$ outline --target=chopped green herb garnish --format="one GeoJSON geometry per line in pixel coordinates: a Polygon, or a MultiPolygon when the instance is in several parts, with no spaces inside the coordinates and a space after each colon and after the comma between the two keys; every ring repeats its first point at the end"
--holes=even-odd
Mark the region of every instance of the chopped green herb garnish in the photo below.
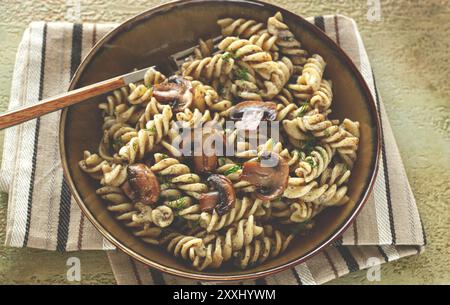
{"type": "Polygon", "coordinates": [[[297,113],[296,111],[297,117],[301,117],[303,116],[308,112],[309,108],[309,104],[306,102],[302,103],[301,104],[301,105],[297,111],[297,113]]]}
{"type": "Polygon", "coordinates": [[[169,177],[165,176],[164,176],[157,174],[157,176],[158,182],[162,185],[168,185],[170,187],[172,185],[171,180],[169,177]]]}
{"type": "Polygon", "coordinates": [[[123,146],[123,142],[121,138],[117,138],[112,140],[114,141],[112,142],[114,146],[123,146]]]}
{"type": "Polygon", "coordinates": [[[349,169],[348,165],[345,163],[343,163],[343,169],[344,173],[348,171],[349,169]]]}
{"type": "Polygon", "coordinates": [[[230,59],[235,57],[234,56],[231,52],[225,52],[225,53],[221,55],[221,57],[225,62],[229,62],[230,59]]]}
{"type": "Polygon", "coordinates": [[[281,40],[286,41],[291,41],[295,38],[291,36],[285,36],[281,38],[283,39],[281,40]]]}
{"type": "Polygon", "coordinates": [[[219,84],[217,88],[217,93],[218,91],[219,95],[223,95],[224,93],[224,88],[222,84],[219,84]]]}
{"type": "Polygon", "coordinates": [[[186,203],[185,198],[180,198],[173,201],[167,202],[166,205],[170,207],[174,212],[175,217],[176,216],[179,216],[179,212],[183,210],[186,206],[186,203]]]}
{"type": "Polygon", "coordinates": [[[170,189],[172,185],[170,184],[172,183],[162,183],[160,186],[162,190],[169,189],[170,189]]]}
{"type": "Polygon", "coordinates": [[[323,132],[326,137],[329,137],[330,135],[330,133],[328,129],[325,129],[324,132],[323,132]]]}
{"type": "Polygon", "coordinates": [[[241,169],[242,168],[241,166],[236,164],[236,165],[233,166],[224,172],[225,177],[226,176],[231,174],[241,169]]]}
{"type": "Polygon", "coordinates": [[[315,161],[312,157],[308,157],[304,159],[306,160],[305,161],[313,168],[317,167],[317,165],[315,161]]]}
{"type": "Polygon", "coordinates": [[[171,207],[177,212],[181,210],[185,207],[185,199],[183,198],[181,198],[176,200],[172,202],[171,203],[171,207]]]}
{"type": "Polygon", "coordinates": [[[235,71],[235,75],[236,79],[241,80],[249,81],[248,70],[244,68],[243,68],[239,68],[235,71]]]}
{"type": "Polygon", "coordinates": [[[219,156],[218,161],[219,166],[221,166],[225,165],[226,159],[224,157],[220,157],[219,156]]]}
{"type": "Polygon", "coordinates": [[[303,146],[302,145],[302,149],[308,156],[313,150],[317,143],[317,139],[315,137],[311,136],[306,140],[305,139],[303,146]]]}
{"type": "Polygon", "coordinates": [[[144,130],[148,132],[150,133],[153,134],[157,133],[156,132],[156,127],[154,126],[151,127],[144,130]]]}
{"type": "Polygon", "coordinates": [[[161,159],[165,159],[169,157],[167,154],[161,153],[161,159]]]}
{"type": "Polygon", "coordinates": [[[137,142],[133,142],[132,146],[133,144],[133,148],[136,152],[138,149],[138,143],[137,142]]]}

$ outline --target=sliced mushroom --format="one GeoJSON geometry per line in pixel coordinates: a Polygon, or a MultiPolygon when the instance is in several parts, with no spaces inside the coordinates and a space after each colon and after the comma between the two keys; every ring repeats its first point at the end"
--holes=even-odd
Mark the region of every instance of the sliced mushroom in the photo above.
{"type": "Polygon", "coordinates": [[[212,191],[214,192],[202,193],[199,199],[199,203],[201,211],[205,211],[210,212],[215,208],[218,202],[219,198],[219,193],[216,191],[212,191]]]}
{"type": "Polygon", "coordinates": [[[246,101],[238,104],[231,109],[230,114],[230,118],[233,120],[241,120],[246,112],[251,113],[263,113],[261,120],[272,121],[276,120],[277,114],[277,107],[276,103],[272,102],[254,101],[246,101]]]}
{"type": "MultiPolygon", "coordinates": [[[[223,140],[223,136],[217,134],[215,128],[210,130],[202,133],[201,139],[201,143],[198,143],[201,149],[200,151],[194,151],[194,156],[193,158],[195,170],[200,173],[207,173],[212,171],[217,168],[218,164],[218,158],[216,154],[216,149],[215,145],[218,136],[221,142],[223,140]],[[205,144],[209,143],[209,145],[205,144]]],[[[206,130],[203,127],[202,130],[206,130]]]]}
{"type": "Polygon", "coordinates": [[[264,201],[272,200],[282,195],[288,185],[289,173],[289,167],[286,161],[276,153],[272,152],[268,153],[265,153],[260,156],[259,160],[251,160],[244,163],[241,179],[246,181],[257,187],[256,197],[264,201]]]}
{"type": "Polygon", "coordinates": [[[218,160],[216,155],[208,156],[204,154],[200,155],[202,156],[194,156],[194,165],[197,172],[202,172],[202,173],[206,172],[210,172],[216,168],[217,166],[217,160],[218,160]]]}
{"type": "Polygon", "coordinates": [[[121,187],[123,191],[127,197],[134,201],[135,200],[137,196],[136,192],[132,189],[129,182],[127,181],[124,182],[121,187]]]}
{"type": "Polygon", "coordinates": [[[128,175],[128,181],[123,184],[122,188],[125,193],[129,198],[135,202],[139,201],[144,204],[151,205],[155,203],[158,199],[160,194],[160,186],[158,181],[156,177],[147,165],[140,163],[128,165],[127,173],[128,175]]]}
{"type": "MultiPolygon", "coordinates": [[[[208,177],[207,181],[213,189],[217,191],[218,194],[216,203],[215,205],[215,209],[218,215],[221,216],[225,214],[232,208],[235,206],[236,196],[234,188],[232,183],[225,175],[214,174],[208,177]]],[[[206,209],[206,203],[211,204],[214,197],[214,195],[210,194],[204,199],[205,203],[204,204],[206,209]]]]}
{"type": "Polygon", "coordinates": [[[173,222],[174,218],[174,214],[171,208],[170,208],[166,206],[158,206],[158,207],[152,210],[152,215],[151,213],[153,223],[157,226],[163,228],[168,226],[173,222]]]}
{"type": "Polygon", "coordinates": [[[193,99],[193,94],[194,90],[190,81],[180,76],[176,76],[169,78],[167,82],[154,85],[153,90],[153,95],[157,101],[163,104],[167,104],[171,105],[174,111],[177,112],[183,111],[188,108],[189,108],[192,103],[193,99]]]}

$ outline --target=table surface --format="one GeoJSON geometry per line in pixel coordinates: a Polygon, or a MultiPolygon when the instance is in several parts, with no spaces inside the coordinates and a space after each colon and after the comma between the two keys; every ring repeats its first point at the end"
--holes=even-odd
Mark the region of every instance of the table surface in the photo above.
{"type": "MultiPolygon", "coordinates": [[[[270,1],[303,16],[309,16],[338,13],[354,18],[357,22],[373,66],[379,88],[387,109],[390,120],[426,230],[429,244],[422,255],[405,258],[382,266],[380,283],[417,284],[450,283],[450,250],[449,239],[450,225],[448,208],[450,200],[450,163],[448,158],[450,151],[450,88],[448,79],[450,75],[450,3],[446,0],[413,1],[401,0],[368,1],[354,0],[325,1],[321,0],[305,1],[286,0],[282,1],[270,1]],[[376,21],[367,18],[368,9],[375,7],[381,1],[381,19],[376,21]]],[[[8,103],[15,55],[22,33],[29,22],[41,20],[50,21],[68,20],[76,9],[76,3],[80,3],[81,16],[79,22],[120,22],[154,5],[166,1],[136,0],[59,0],[37,1],[28,0],[16,1],[0,0],[0,82],[0,111],[5,111],[8,103]]],[[[98,251],[75,252],[64,254],[40,250],[7,248],[0,245],[0,283],[66,283],[66,262],[69,257],[76,256],[81,260],[82,275],[81,284],[116,283],[105,253],[98,251]]],[[[331,284],[373,284],[367,280],[365,271],[360,271],[332,281],[331,284]]],[[[0,194],[0,244],[4,243],[6,222],[7,194],[0,194]]],[[[3,143],[3,133],[0,133],[0,142],[3,143]]]]}

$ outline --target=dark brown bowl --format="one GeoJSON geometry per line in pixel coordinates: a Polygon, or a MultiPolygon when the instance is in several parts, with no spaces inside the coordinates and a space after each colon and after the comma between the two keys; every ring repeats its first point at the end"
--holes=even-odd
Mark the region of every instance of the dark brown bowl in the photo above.
{"type": "Polygon", "coordinates": [[[297,15],[276,6],[257,1],[194,0],[168,3],[149,10],[121,24],[97,43],[79,67],[71,83],[71,90],[140,68],[152,65],[163,65],[166,56],[194,45],[198,38],[206,38],[220,35],[216,20],[225,17],[243,17],[263,21],[280,10],[291,30],[302,42],[305,48],[323,56],[327,63],[326,77],[332,79],[334,92],[334,115],[341,119],[347,117],[360,122],[361,135],[358,159],[353,170],[349,187],[350,204],[339,208],[328,209],[317,217],[317,225],[310,235],[296,238],[284,254],[261,265],[244,270],[229,267],[219,270],[199,272],[167,253],[162,248],[149,246],[143,243],[112,217],[101,200],[94,194],[98,184],[82,172],[78,166],[78,161],[82,159],[84,150],[96,151],[101,137],[101,114],[96,105],[106,97],[97,97],[66,109],[62,113],[60,128],[60,147],[64,172],[72,193],[85,215],[105,237],[120,249],[134,258],[150,266],[171,274],[199,280],[227,281],[252,279],[272,274],[301,263],[320,251],[343,233],[360,211],[372,188],[376,174],[380,145],[380,128],[374,101],[362,76],[349,58],[335,43],[316,27],[297,15]]]}

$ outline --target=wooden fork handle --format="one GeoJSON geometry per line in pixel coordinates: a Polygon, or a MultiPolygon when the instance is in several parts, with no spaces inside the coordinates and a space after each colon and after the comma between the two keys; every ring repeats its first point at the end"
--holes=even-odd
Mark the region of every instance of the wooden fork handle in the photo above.
{"type": "Polygon", "coordinates": [[[123,77],[119,75],[119,77],[112,78],[101,82],[86,86],[63,94],[39,101],[37,103],[28,105],[0,114],[0,129],[4,129],[27,121],[81,102],[91,97],[100,95],[124,86],[127,84],[123,77]]]}

